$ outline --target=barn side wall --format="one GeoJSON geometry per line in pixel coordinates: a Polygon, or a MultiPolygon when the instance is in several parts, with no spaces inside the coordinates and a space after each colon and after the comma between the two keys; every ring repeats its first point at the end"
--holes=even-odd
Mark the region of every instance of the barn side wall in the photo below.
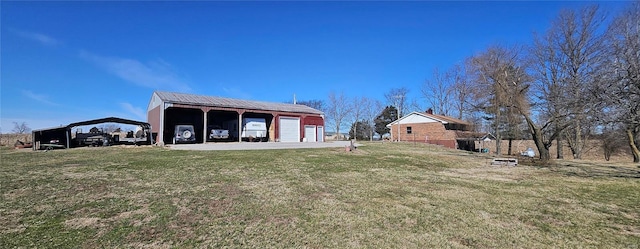
{"type": "Polygon", "coordinates": [[[324,119],[320,116],[307,116],[306,118],[305,116],[301,122],[300,131],[301,138],[305,137],[305,129],[304,131],[305,125],[313,125],[317,127],[318,126],[324,126],[324,119]]]}
{"type": "Polygon", "coordinates": [[[147,121],[151,126],[151,131],[154,133],[158,133],[160,130],[160,125],[161,121],[160,119],[162,108],[162,106],[158,106],[148,111],[147,116],[147,121]]]}

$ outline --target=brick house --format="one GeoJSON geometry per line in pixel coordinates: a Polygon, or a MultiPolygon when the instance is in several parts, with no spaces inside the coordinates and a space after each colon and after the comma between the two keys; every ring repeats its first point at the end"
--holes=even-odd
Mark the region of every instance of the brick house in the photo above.
{"type": "Polygon", "coordinates": [[[459,148],[458,139],[459,134],[470,132],[473,128],[472,124],[459,119],[446,116],[433,114],[430,109],[426,112],[413,112],[387,125],[390,129],[391,139],[394,141],[398,140],[408,142],[418,142],[441,145],[453,149],[459,148]]]}

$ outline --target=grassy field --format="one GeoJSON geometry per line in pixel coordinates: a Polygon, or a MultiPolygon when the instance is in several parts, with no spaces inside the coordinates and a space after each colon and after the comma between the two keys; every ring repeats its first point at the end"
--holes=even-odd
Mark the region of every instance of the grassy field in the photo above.
{"type": "Polygon", "coordinates": [[[593,164],[564,161],[555,166],[540,167],[534,166],[504,167],[487,166],[487,157],[424,145],[402,144],[367,144],[350,153],[340,149],[245,151],[178,151],[149,147],[127,148],[91,148],[38,152],[3,149],[0,153],[0,248],[86,248],[109,247],[162,248],[208,247],[307,248],[566,248],[638,248],[640,244],[640,170],[634,165],[593,164]]]}

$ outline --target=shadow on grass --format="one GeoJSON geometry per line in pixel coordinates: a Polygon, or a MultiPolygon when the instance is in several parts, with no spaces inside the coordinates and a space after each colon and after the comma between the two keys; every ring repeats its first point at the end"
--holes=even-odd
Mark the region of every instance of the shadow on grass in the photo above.
{"type": "Polygon", "coordinates": [[[582,161],[578,162],[568,161],[555,161],[543,162],[537,159],[527,159],[521,162],[521,164],[541,168],[547,168],[554,172],[562,174],[567,176],[584,177],[609,178],[621,178],[640,179],[640,168],[635,165],[631,166],[613,165],[607,165],[600,162],[582,161]]]}

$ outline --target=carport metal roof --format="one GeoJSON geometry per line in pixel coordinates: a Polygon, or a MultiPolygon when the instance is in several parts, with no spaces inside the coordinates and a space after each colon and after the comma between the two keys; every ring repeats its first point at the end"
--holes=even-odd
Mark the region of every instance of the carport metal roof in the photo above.
{"type": "Polygon", "coordinates": [[[197,105],[232,108],[239,108],[253,110],[278,111],[282,112],[305,113],[322,115],[323,112],[313,108],[304,105],[283,103],[255,101],[244,100],[200,95],[180,93],[157,91],[155,93],[162,101],[171,103],[182,104],[197,105]]]}
{"type": "Polygon", "coordinates": [[[142,128],[149,129],[151,124],[144,122],[114,117],[108,117],[104,118],[84,121],[77,122],[64,126],[55,127],[32,130],[34,132],[61,130],[70,129],[74,127],[81,126],[96,124],[107,123],[116,123],[142,126],[142,128]]]}
{"type": "MultiPolygon", "coordinates": [[[[113,117],[108,117],[106,118],[97,119],[91,120],[83,121],[72,123],[66,126],[61,126],[57,127],[34,130],[32,130],[32,140],[35,144],[35,142],[40,141],[40,137],[41,137],[45,134],[53,134],[60,135],[64,133],[64,135],[58,138],[63,140],[66,148],[70,148],[70,141],[71,137],[70,132],[73,127],[104,123],[116,123],[134,125],[138,125],[145,129],[150,129],[150,125],[149,123],[132,120],[125,119],[113,117]]],[[[37,150],[36,146],[33,146],[34,150],[37,150]]]]}
{"type": "Polygon", "coordinates": [[[106,118],[92,120],[84,121],[69,124],[67,127],[71,128],[72,127],[90,125],[94,124],[107,123],[116,123],[132,125],[137,125],[142,126],[142,128],[146,129],[150,128],[150,124],[145,122],[138,121],[113,117],[110,117],[106,118]]]}

